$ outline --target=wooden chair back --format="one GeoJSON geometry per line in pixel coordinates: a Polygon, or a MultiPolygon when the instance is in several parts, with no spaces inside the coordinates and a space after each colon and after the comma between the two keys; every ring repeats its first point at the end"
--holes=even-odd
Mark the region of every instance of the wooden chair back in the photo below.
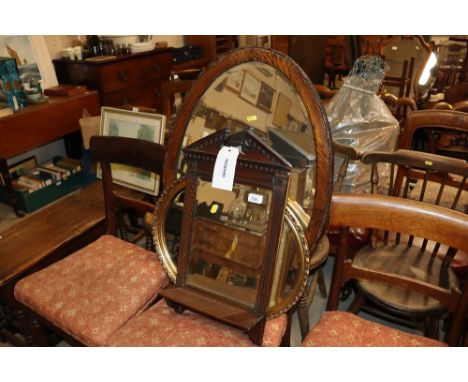
{"type": "MultiPolygon", "coordinates": [[[[152,213],[154,209],[154,204],[148,202],[127,197],[116,193],[112,179],[111,163],[132,166],[144,170],[149,171],[159,176],[161,182],[163,178],[163,168],[166,149],[164,146],[153,142],[132,138],[108,136],[92,136],[90,143],[90,156],[92,161],[99,162],[101,166],[106,218],[106,234],[116,235],[117,231],[118,220],[117,213],[123,208],[133,208],[143,215],[146,213],[152,213]]],[[[162,190],[162,183],[160,187],[162,190]]]]}
{"type": "Polygon", "coordinates": [[[167,118],[171,117],[174,113],[174,106],[175,98],[176,94],[185,95],[185,93],[189,91],[195,81],[193,80],[175,80],[173,81],[168,81],[162,84],[161,88],[162,92],[162,112],[167,118]]]}
{"type": "Polygon", "coordinates": [[[421,149],[432,153],[464,159],[468,158],[468,142],[467,138],[468,128],[468,114],[460,111],[446,110],[420,110],[409,113],[402,133],[400,136],[398,148],[403,149],[421,149]],[[415,148],[416,138],[418,135],[424,139],[424,143],[415,148]]]}
{"type": "Polygon", "coordinates": [[[165,143],[168,143],[172,135],[173,131],[175,127],[175,98],[178,93],[182,98],[183,98],[190,89],[195,81],[193,80],[175,80],[171,81],[168,81],[162,84],[161,88],[162,92],[162,110],[163,114],[167,117],[166,126],[165,139],[165,143]]]}
{"type": "MultiPolygon", "coordinates": [[[[426,153],[407,150],[398,150],[394,152],[371,152],[363,155],[361,162],[372,165],[371,178],[371,193],[376,194],[382,193],[382,188],[388,186],[387,195],[406,199],[411,198],[423,202],[439,205],[444,201],[446,207],[454,210],[458,208],[468,175],[468,163],[463,160],[426,153]],[[389,185],[382,185],[379,181],[379,171],[378,166],[387,163],[390,167],[389,185]],[[428,185],[430,181],[436,188],[437,192],[432,195],[428,194],[428,185]],[[413,187],[415,178],[423,180],[420,187],[413,187]]],[[[457,252],[449,248],[445,256],[445,261],[448,266],[457,252]]],[[[373,232],[371,236],[371,243],[375,248],[377,244],[377,233],[373,232]]],[[[435,244],[433,251],[433,257],[439,254],[440,244],[435,244]]],[[[385,232],[383,240],[383,245],[388,245],[389,233],[385,232]]],[[[415,238],[411,235],[407,240],[407,245],[411,247],[415,238]]],[[[400,245],[400,233],[396,233],[395,244],[400,245]]],[[[428,243],[425,239],[420,246],[424,251],[428,243]]]]}
{"type": "MultiPolygon", "coordinates": [[[[417,292],[440,301],[451,315],[451,324],[445,340],[450,345],[458,344],[461,331],[468,306],[468,284],[466,283],[461,291],[456,289],[449,289],[423,281],[389,272],[360,267],[353,263],[353,259],[347,256],[347,239],[349,227],[363,227],[394,232],[398,231],[411,235],[442,243],[452,248],[464,251],[468,251],[468,216],[459,212],[450,210],[442,207],[416,201],[380,195],[352,194],[333,194],[330,215],[330,224],[341,227],[338,253],[335,261],[332,282],[327,310],[338,310],[341,289],[349,280],[364,279],[388,283],[417,292]]],[[[420,256],[425,256],[426,252],[422,251],[420,256]]]]}

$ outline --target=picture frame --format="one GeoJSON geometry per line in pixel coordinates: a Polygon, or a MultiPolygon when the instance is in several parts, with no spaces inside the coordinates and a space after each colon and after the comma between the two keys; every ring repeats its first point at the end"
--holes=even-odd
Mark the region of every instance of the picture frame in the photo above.
{"type": "Polygon", "coordinates": [[[277,98],[272,123],[276,126],[282,128],[286,128],[288,125],[288,116],[290,112],[292,101],[286,96],[280,92],[277,98]]]}
{"type": "MultiPolygon", "coordinates": [[[[102,107],[101,112],[100,135],[109,136],[117,136],[142,139],[162,144],[164,140],[164,134],[166,121],[166,117],[161,114],[157,114],[132,111],[109,107],[102,107]]],[[[160,180],[158,176],[149,172],[129,166],[115,164],[111,165],[113,182],[117,184],[143,192],[152,195],[158,195],[160,180]]],[[[101,179],[101,171],[98,167],[97,175],[101,179]]]]}
{"type": "MultiPolygon", "coordinates": [[[[23,172],[36,168],[38,164],[37,161],[36,156],[33,155],[28,157],[8,166],[8,170],[9,174],[14,176],[15,177],[19,175],[23,172]]],[[[0,185],[5,185],[5,183],[2,174],[0,174],[0,185]]]]}
{"type": "Polygon", "coordinates": [[[230,89],[237,93],[240,93],[242,86],[244,78],[244,73],[246,73],[242,70],[237,70],[235,71],[231,71],[227,77],[226,79],[225,86],[230,89]]]}
{"type": "Polygon", "coordinates": [[[41,85],[43,90],[58,85],[58,82],[52,62],[44,36],[34,35],[7,35],[5,36],[0,36],[0,56],[11,57],[20,61],[18,67],[21,79],[23,82],[27,75],[34,75],[39,76],[42,83],[41,85]]]}
{"type": "Polygon", "coordinates": [[[240,97],[252,104],[257,106],[259,95],[260,95],[261,83],[258,79],[248,72],[245,72],[241,90],[240,93],[240,97]]]}
{"type": "Polygon", "coordinates": [[[264,110],[271,113],[272,111],[273,104],[276,91],[271,87],[264,82],[262,82],[258,99],[258,101],[257,105],[264,110]]]}

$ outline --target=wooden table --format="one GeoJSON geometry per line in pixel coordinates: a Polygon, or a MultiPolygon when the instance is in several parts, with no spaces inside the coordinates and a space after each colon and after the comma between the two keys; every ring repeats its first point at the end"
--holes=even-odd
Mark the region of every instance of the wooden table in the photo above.
{"type": "Polygon", "coordinates": [[[101,182],[95,182],[78,193],[69,195],[31,215],[19,220],[18,223],[0,233],[0,340],[7,341],[15,345],[35,345],[33,333],[35,329],[27,320],[19,305],[14,298],[13,291],[17,281],[30,273],[39,270],[81,248],[98,238],[104,231],[105,214],[104,209],[102,186],[101,182]],[[24,342],[19,337],[15,333],[23,334],[24,342]]]}
{"type": "Polygon", "coordinates": [[[80,131],[79,121],[85,108],[93,116],[100,114],[99,94],[95,91],[89,91],[83,94],[67,97],[50,97],[46,102],[25,107],[24,109],[6,117],[0,118],[0,170],[5,183],[7,199],[14,209],[17,216],[22,216],[19,212],[8,169],[7,159],[54,141],[76,131],[80,131]]]}

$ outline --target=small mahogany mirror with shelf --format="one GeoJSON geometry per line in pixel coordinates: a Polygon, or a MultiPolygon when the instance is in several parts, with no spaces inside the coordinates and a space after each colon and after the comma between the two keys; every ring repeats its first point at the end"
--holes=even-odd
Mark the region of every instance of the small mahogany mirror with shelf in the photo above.
{"type": "Polygon", "coordinates": [[[225,129],[202,139],[184,149],[185,158],[188,165],[186,177],[187,186],[184,204],[176,286],[162,291],[161,295],[178,308],[189,308],[246,331],[255,343],[261,342],[276,266],[283,263],[277,256],[278,252],[291,165],[262,141],[261,137],[256,135],[253,129],[245,130],[232,135],[225,129]],[[216,188],[211,181],[218,152],[224,146],[241,147],[235,170],[233,188],[227,190],[216,188]],[[219,213],[225,202],[231,198],[231,209],[226,213],[219,213]]]}

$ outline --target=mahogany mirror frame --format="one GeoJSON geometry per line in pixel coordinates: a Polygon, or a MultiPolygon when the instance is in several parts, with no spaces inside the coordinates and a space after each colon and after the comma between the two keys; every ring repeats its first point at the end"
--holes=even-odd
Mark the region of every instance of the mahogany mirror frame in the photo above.
{"type": "Polygon", "coordinates": [[[264,63],[278,70],[294,87],[303,103],[309,119],[315,143],[316,166],[315,171],[315,194],[313,200],[313,207],[310,213],[310,222],[305,232],[310,252],[314,250],[319,239],[325,230],[332,192],[333,168],[333,162],[332,141],[329,126],[324,107],[312,83],[309,78],[296,62],[286,55],[276,50],[256,47],[235,49],[220,57],[204,70],[185,97],[182,105],[176,117],[174,132],[169,142],[164,168],[163,184],[169,187],[177,178],[177,165],[184,137],[195,107],[199,101],[217,78],[233,67],[250,62],[264,63]]]}

